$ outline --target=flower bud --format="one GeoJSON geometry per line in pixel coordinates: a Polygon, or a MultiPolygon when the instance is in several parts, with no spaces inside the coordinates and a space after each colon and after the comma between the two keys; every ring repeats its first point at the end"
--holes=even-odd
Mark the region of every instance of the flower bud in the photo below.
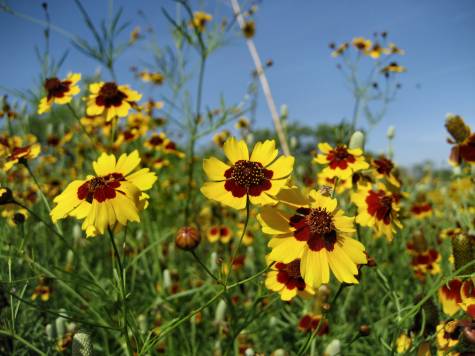
{"type": "MultiPolygon", "coordinates": [[[[471,237],[466,234],[462,233],[457,235],[452,238],[452,253],[454,258],[454,262],[455,270],[459,270],[467,264],[473,261],[472,259],[473,255],[473,243],[471,237]]],[[[471,266],[463,270],[463,273],[471,273],[475,271],[475,266],[471,266]]]]}
{"type": "Polygon", "coordinates": [[[359,328],[359,332],[362,337],[364,337],[369,336],[370,332],[370,327],[366,324],[362,324],[359,328]]]}
{"type": "Polygon", "coordinates": [[[186,250],[193,250],[200,244],[201,238],[199,231],[195,227],[187,226],[179,229],[176,235],[175,242],[176,246],[181,249],[186,250]]]}
{"type": "Polygon", "coordinates": [[[390,140],[394,139],[395,135],[395,127],[393,126],[389,126],[387,131],[387,135],[386,133],[388,139],[390,140]]]}
{"type": "Polygon", "coordinates": [[[324,354],[324,355],[333,356],[340,355],[341,351],[341,343],[338,339],[334,339],[329,343],[325,349],[324,354]]]}
{"type": "Polygon", "coordinates": [[[365,139],[364,134],[360,131],[355,131],[352,135],[350,139],[349,146],[350,149],[355,149],[360,148],[358,149],[363,149],[364,145],[364,141],[365,139]]]}
{"type": "Polygon", "coordinates": [[[12,191],[8,188],[4,187],[0,187],[0,205],[3,205],[11,203],[14,201],[12,191]]]}
{"type": "Polygon", "coordinates": [[[226,309],[226,303],[222,298],[219,302],[215,312],[215,323],[219,323],[224,321],[225,317],[226,309]]]}
{"type": "Polygon", "coordinates": [[[470,136],[471,131],[470,127],[466,125],[462,117],[458,115],[452,114],[447,114],[445,126],[447,130],[453,138],[457,143],[461,143],[470,136]]]}
{"type": "Polygon", "coordinates": [[[170,288],[172,284],[170,272],[168,269],[165,269],[163,272],[163,287],[166,289],[170,288]]]}

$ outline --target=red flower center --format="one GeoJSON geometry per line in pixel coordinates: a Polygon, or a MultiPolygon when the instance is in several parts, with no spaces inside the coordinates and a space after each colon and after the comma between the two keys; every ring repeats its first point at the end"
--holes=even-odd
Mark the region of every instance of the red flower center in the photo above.
{"type": "Polygon", "coordinates": [[[354,163],[355,161],[355,157],[351,154],[350,154],[345,146],[340,145],[335,148],[335,149],[330,151],[327,156],[327,161],[328,159],[330,168],[334,169],[338,168],[342,169],[346,169],[348,167],[349,163],[354,163]]]}
{"type": "Polygon", "coordinates": [[[300,273],[300,259],[297,259],[287,264],[280,262],[276,263],[275,267],[278,269],[277,279],[279,283],[285,284],[286,288],[291,290],[296,288],[300,291],[305,289],[306,285],[300,273]]]}
{"type": "Polygon", "coordinates": [[[259,196],[262,192],[270,189],[272,185],[270,180],[273,176],[273,172],[264,168],[261,163],[243,160],[239,160],[225,172],[226,181],[225,184],[225,189],[231,192],[234,197],[242,197],[247,194],[254,196],[259,196]]]}
{"type": "Polygon", "coordinates": [[[384,175],[389,175],[394,167],[394,165],[391,160],[388,159],[384,157],[380,157],[379,159],[375,160],[374,159],[374,164],[376,167],[377,172],[384,175]]]}
{"type": "Polygon", "coordinates": [[[65,93],[69,91],[71,82],[69,81],[61,81],[57,78],[53,77],[55,78],[49,78],[45,80],[44,87],[47,92],[47,99],[49,100],[54,97],[59,98],[60,98],[64,97],[65,93]]]}
{"type": "Polygon", "coordinates": [[[150,145],[154,146],[158,146],[163,144],[164,141],[163,138],[158,135],[155,135],[151,137],[149,141],[150,145]]]}
{"type": "Polygon", "coordinates": [[[306,241],[309,248],[313,251],[319,251],[324,248],[329,251],[333,251],[337,239],[337,235],[333,220],[333,215],[326,210],[321,208],[314,209],[306,208],[300,208],[296,211],[297,213],[290,218],[290,226],[295,227],[294,237],[300,241],[306,241]]]}
{"type": "Polygon", "coordinates": [[[120,182],[125,180],[124,176],[120,173],[112,173],[102,177],[96,177],[82,184],[78,189],[77,193],[78,199],[83,200],[85,199],[87,202],[92,203],[93,199],[99,202],[103,202],[108,199],[112,199],[116,197],[116,191],[122,194],[124,193],[116,189],[120,187],[120,182]]]}
{"type": "Polygon", "coordinates": [[[388,226],[391,222],[391,216],[393,211],[392,206],[393,199],[391,195],[387,195],[383,190],[375,191],[371,190],[365,200],[368,206],[367,210],[369,214],[376,217],[376,219],[383,221],[388,226]]]}
{"type": "Polygon", "coordinates": [[[123,100],[127,98],[126,94],[119,90],[118,86],[113,82],[108,82],[103,84],[95,101],[98,106],[105,106],[106,108],[115,107],[119,107],[122,103],[123,100]]]}
{"type": "Polygon", "coordinates": [[[462,302],[460,292],[461,287],[462,283],[460,280],[456,279],[450,281],[447,285],[444,285],[441,289],[442,293],[446,298],[450,300],[454,300],[457,304],[462,302]]]}
{"type": "Polygon", "coordinates": [[[427,203],[422,203],[420,204],[414,204],[411,208],[411,212],[417,215],[427,212],[429,212],[433,209],[432,208],[431,204],[427,203]]]}

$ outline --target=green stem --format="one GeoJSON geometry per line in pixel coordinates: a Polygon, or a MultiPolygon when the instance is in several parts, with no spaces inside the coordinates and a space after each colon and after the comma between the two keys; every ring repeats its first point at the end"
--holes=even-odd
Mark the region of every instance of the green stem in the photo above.
{"type": "Polygon", "coordinates": [[[40,185],[38,181],[32,171],[27,161],[25,160],[24,160],[20,162],[25,166],[33,180],[34,180],[34,182],[39,191],[39,193],[42,199],[44,204],[49,212],[51,212],[51,209],[48,201],[42,190],[40,185]]]}
{"type": "Polygon", "coordinates": [[[191,250],[190,252],[195,259],[206,272],[209,276],[213,278],[214,280],[220,284],[222,284],[222,283],[208,268],[199,258],[196,254],[194,250],[191,250]]]}
{"type": "Polygon", "coordinates": [[[31,350],[37,353],[37,354],[47,356],[47,354],[43,352],[36,347],[32,344],[18,335],[14,333],[10,333],[10,332],[4,330],[0,330],[0,335],[10,336],[11,337],[17,340],[23,344],[31,350]]]}
{"type": "Polygon", "coordinates": [[[120,287],[121,295],[123,324],[122,331],[123,336],[126,342],[127,347],[129,355],[134,355],[132,346],[128,331],[129,327],[127,317],[126,287],[125,282],[124,274],[124,270],[120,256],[115,241],[113,233],[110,227],[108,227],[108,231],[112,247],[113,247],[115,257],[119,268],[120,282],[120,287]]]}
{"type": "Polygon", "coordinates": [[[249,196],[246,196],[246,217],[242,233],[239,240],[238,244],[234,250],[229,264],[229,270],[226,275],[224,283],[225,288],[226,288],[228,280],[232,270],[232,265],[236,257],[238,251],[240,247],[244,236],[246,232],[249,220],[250,214],[250,203],[249,196]]]}

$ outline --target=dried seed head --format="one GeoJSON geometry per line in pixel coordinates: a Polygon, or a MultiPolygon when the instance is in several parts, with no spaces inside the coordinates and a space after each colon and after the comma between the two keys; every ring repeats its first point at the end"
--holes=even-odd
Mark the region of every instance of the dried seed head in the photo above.
{"type": "Polygon", "coordinates": [[[462,117],[458,115],[448,114],[446,120],[445,126],[447,130],[453,138],[457,143],[461,143],[470,136],[471,131],[470,127],[466,125],[462,117]]]}
{"type": "MultiPolygon", "coordinates": [[[[454,259],[454,265],[456,270],[459,270],[467,264],[473,261],[473,241],[472,236],[463,233],[458,235],[457,235],[452,238],[452,251],[454,259]]],[[[475,271],[475,267],[473,265],[463,270],[463,273],[471,273],[475,271]]]]}
{"type": "Polygon", "coordinates": [[[176,235],[175,242],[176,246],[181,249],[186,250],[193,250],[200,244],[201,238],[199,231],[194,227],[190,226],[186,226],[179,229],[176,235]]]}

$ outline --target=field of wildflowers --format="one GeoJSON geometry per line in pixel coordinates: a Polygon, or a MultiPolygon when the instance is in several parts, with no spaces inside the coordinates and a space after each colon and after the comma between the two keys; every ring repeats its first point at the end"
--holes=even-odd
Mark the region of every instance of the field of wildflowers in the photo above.
{"type": "MultiPolygon", "coordinates": [[[[337,125],[321,123],[312,127],[290,122],[285,105],[277,111],[266,72],[274,63],[262,62],[254,42],[256,5],[230,0],[234,18],[217,18],[190,1],[176,0],[177,14],[162,10],[170,29],[171,46],[159,47],[153,33],[134,28],[127,42],[120,42],[122,32],[130,30],[119,9],[100,25],[91,20],[86,4],[76,0],[70,5],[82,18],[94,41],[72,37],[72,46],[99,64],[103,71],[83,73],[64,67],[64,58],[52,59],[48,50],[37,52],[41,63],[41,84],[24,93],[5,94],[0,103],[0,355],[9,355],[297,355],[475,355],[475,134],[465,119],[454,113],[437,121],[446,128],[450,168],[410,170],[393,162],[394,127],[387,131],[387,152],[377,154],[364,148],[370,129],[382,120],[401,87],[398,77],[405,72],[405,51],[385,31],[329,45],[329,51],[354,96],[354,115],[337,125]],[[246,43],[255,65],[242,102],[230,105],[222,97],[220,107],[211,107],[202,99],[208,60],[227,43],[230,36],[246,43]],[[155,66],[131,68],[137,81],[125,84],[117,74],[117,59],[139,41],[150,41],[155,66]],[[257,97],[261,89],[273,123],[268,129],[255,128],[257,97]],[[148,85],[168,94],[150,98],[142,89],[148,85]]],[[[42,4],[46,20],[35,20],[44,27],[45,42],[56,28],[51,24],[47,3],[42,4]]],[[[0,10],[18,18],[26,17],[2,0],[0,10]]]]}

